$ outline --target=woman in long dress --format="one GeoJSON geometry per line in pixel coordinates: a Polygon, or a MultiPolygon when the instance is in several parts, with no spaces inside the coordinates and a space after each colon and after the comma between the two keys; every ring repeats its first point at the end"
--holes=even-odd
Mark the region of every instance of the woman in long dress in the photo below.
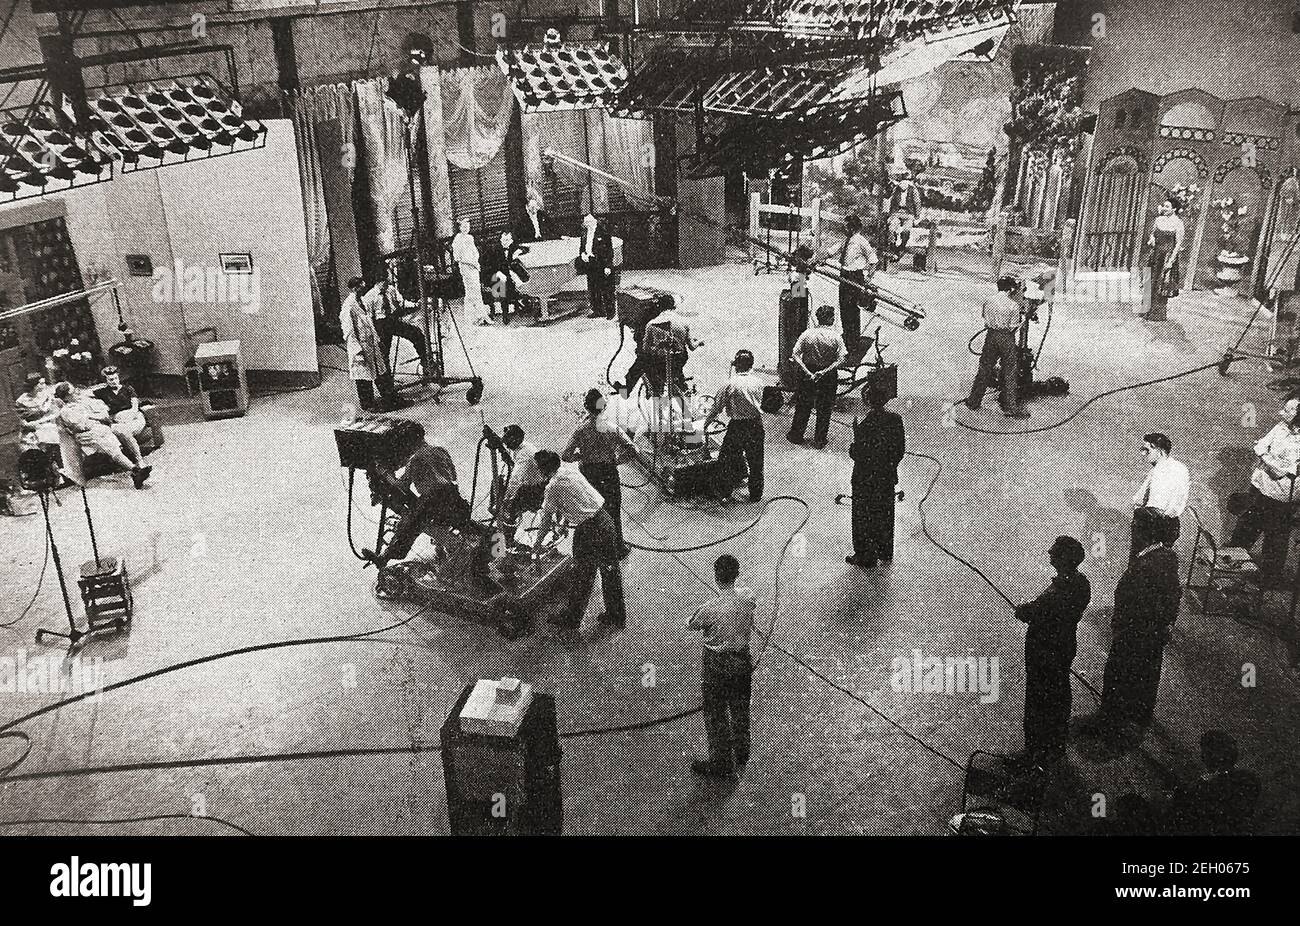
{"type": "Polygon", "coordinates": [[[1170,199],[1166,199],[1159,208],[1148,243],[1151,250],[1148,265],[1150,270],[1149,309],[1142,317],[1150,321],[1166,321],[1168,299],[1179,294],[1179,278],[1178,261],[1181,254],[1186,232],[1185,224],[1178,214],[1177,205],[1170,199]]]}

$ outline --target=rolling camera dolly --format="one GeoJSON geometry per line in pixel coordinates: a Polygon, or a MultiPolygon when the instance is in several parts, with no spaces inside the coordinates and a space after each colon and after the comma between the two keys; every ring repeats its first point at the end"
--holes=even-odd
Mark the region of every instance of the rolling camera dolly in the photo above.
{"type": "MultiPolygon", "coordinates": [[[[358,552],[359,558],[380,568],[375,587],[376,596],[386,600],[409,599],[429,605],[438,611],[492,624],[507,638],[515,638],[528,629],[531,616],[541,612],[566,577],[572,562],[567,545],[561,549],[561,538],[545,545],[537,557],[530,548],[469,519],[468,506],[455,486],[447,486],[447,504],[416,498],[396,475],[425,440],[423,426],[407,419],[374,415],[348,422],[335,429],[341,465],[349,470],[348,532],[350,545],[353,485],[357,469],[365,473],[373,501],[380,509],[374,553],[358,552]],[[401,521],[419,505],[424,504],[417,532],[433,539],[437,553],[428,557],[391,557],[391,549],[401,521]]],[[[407,550],[414,538],[411,532],[403,539],[407,550]]]]}
{"type": "Polygon", "coordinates": [[[430,606],[436,611],[492,625],[507,639],[515,639],[529,630],[533,616],[543,612],[547,604],[561,594],[572,564],[572,558],[555,543],[547,546],[539,557],[535,557],[530,546],[512,546],[490,563],[486,570],[466,568],[463,558],[455,555],[410,559],[382,566],[376,581],[375,595],[384,600],[413,600],[430,606]]]}
{"type": "Polygon", "coordinates": [[[696,395],[686,391],[669,376],[663,396],[647,396],[637,403],[637,413],[646,425],[637,429],[633,441],[636,451],[635,460],[666,495],[681,497],[710,493],[714,486],[713,477],[721,444],[715,432],[705,430],[703,423],[705,412],[696,395]]]}

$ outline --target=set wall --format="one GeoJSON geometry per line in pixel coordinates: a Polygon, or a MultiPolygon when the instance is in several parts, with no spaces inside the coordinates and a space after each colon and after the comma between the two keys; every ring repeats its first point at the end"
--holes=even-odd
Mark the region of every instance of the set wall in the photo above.
{"type": "MultiPolygon", "coordinates": [[[[50,196],[63,204],[69,232],[85,277],[97,265],[122,282],[119,294],[128,325],[157,344],[159,373],[180,374],[191,353],[185,333],[210,325],[218,339],[241,339],[248,369],[315,373],[317,365],[301,193],[292,128],[288,121],[269,121],[267,148],[116,176],[110,182],[50,196]],[[259,300],[255,307],[185,297],[169,302],[156,300],[154,279],[129,276],[125,254],[148,254],[156,270],[185,266],[216,268],[219,253],[249,253],[258,276],[259,300]]],[[[112,298],[102,297],[93,307],[102,344],[106,347],[120,340],[112,298]]],[[[22,208],[22,202],[0,208],[22,208]]]]}
{"type": "Polygon", "coordinates": [[[1191,88],[1202,88],[1224,99],[1258,96],[1300,108],[1300,37],[1291,30],[1297,10],[1294,0],[1158,0],[1076,0],[1059,4],[1057,41],[1092,46],[1085,105],[1093,112],[1101,100],[1135,87],[1161,96],[1191,88]],[[1099,37],[1092,33],[1095,25],[1104,24],[1104,34],[1099,37]],[[1096,14],[1104,15],[1104,20],[1093,20],[1096,14]]]}

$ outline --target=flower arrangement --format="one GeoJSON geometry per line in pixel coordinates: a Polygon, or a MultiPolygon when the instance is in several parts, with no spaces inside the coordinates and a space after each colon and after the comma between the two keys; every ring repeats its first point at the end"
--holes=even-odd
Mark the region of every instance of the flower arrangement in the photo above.
{"type": "Polygon", "coordinates": [[[1233,197],[1223,197],[1211,201],[1211,207],[1218,210],[1221,222],[1219,240],[1221,249],[1217,259],[1222,263],[1231,265],[1248,263],[1250,259],[1239,251],[1240,243],[1239,239],[1242,219],[1248,212],[1248,205],[1238,204],[1233,197]]]}
{"type": "Polygon", "coordinates": [[[1189,184],[1177,184],[1168,190],[1168,197],[1174,204],[1180,213],[1190,210],[1194,211],[1201,198],[1203,191],[1199,185],[1193,183],[1189,184]]]}
{"type": "Polygon", "coordinates": [[[55,349],[46,362],[47,381],[52,384],[64,378],[78,386],[85,386],[93,380],[93,355],[81,345],[78,339],[72,339],[66,347],[55,349]]]}

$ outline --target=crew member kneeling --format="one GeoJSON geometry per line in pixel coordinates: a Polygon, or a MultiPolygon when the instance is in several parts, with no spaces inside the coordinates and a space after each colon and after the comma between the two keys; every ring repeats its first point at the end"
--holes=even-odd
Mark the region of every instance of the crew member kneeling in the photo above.
{"type": "Polygon", "coordinates": [[[536,454],[535,460],[540,474],[547,482],[534,550],[540,550],[557,518],[561,518],[574,526],[572,545],[573,567],[567,613],[564,618],[554,618],[551,622],[567,629],[576,629],[580,624],[594,585],[596,572],[600,571],[605,611],[598,618],[603,623],[622,628],[626,620],[617,535],[603,496],[575,469],[561,469],[559,455],[544,449],[536,454]]]}

